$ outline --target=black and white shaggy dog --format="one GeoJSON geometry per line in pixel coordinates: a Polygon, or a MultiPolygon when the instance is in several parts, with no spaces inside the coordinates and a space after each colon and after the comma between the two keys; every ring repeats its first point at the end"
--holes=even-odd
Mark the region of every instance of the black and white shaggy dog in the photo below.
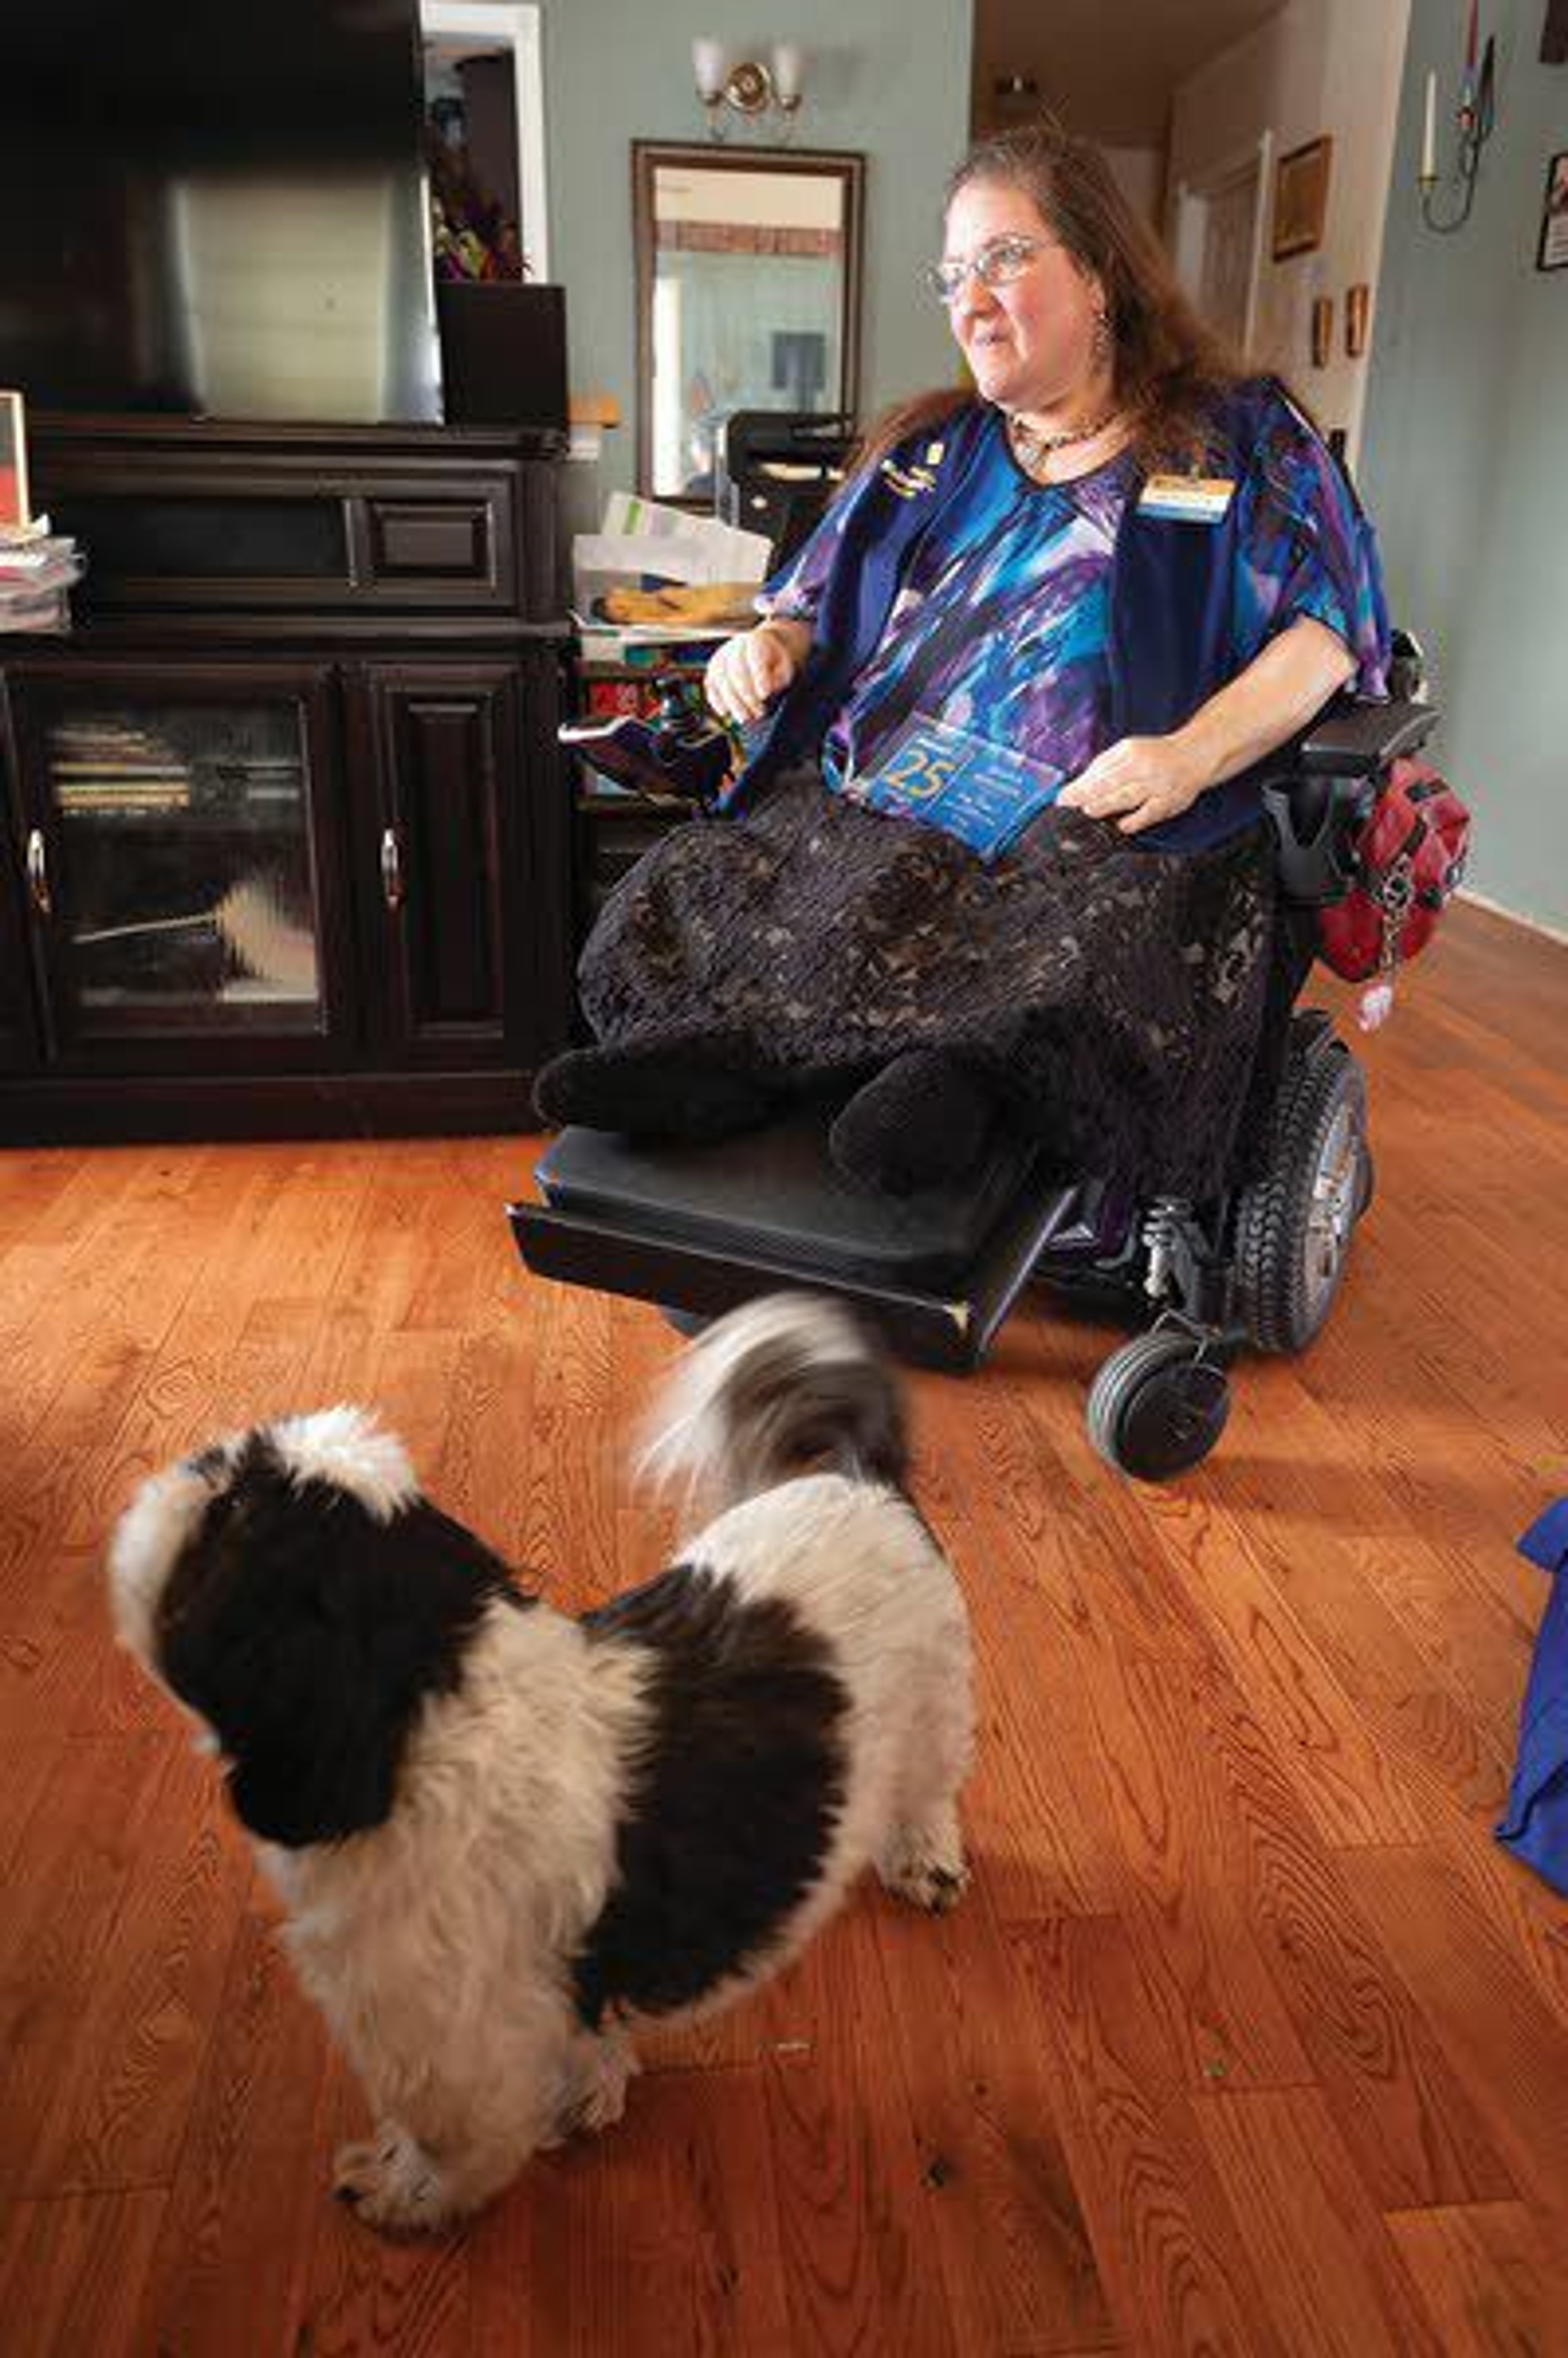
{"type": "Polygon", "coordinates": [[[575,1621],[518,1591],[501,1560],[422,1496],[402,1446],[360,1409],[340,1407],[234,1435],[147,1482],[112,1541],[109,1576],[118,1632],[150,1673],[210,1729],[234,1804],[287,1907],[292,1959],[362,2080],[377,2124],[372,2138],[338,2155],[338,2192],[384,2231],[438,2231],[486,2202],[535,2149],[619,2118],[634,2063],[627,2024],[637,2016],[687,2017],[741,1997],[794,1957],[870,1865],[890,1888],[931,1909],[950,1905],[967,1878],[956,1803],[972,1747],[969,1627],[954,1575],[906,1496],[902,1406],[891,1378],[846,1314],[827,1301],[782,1296],[751,1305],[712,1326],[678,1362],[652,1433],[649,1461],[723,1509],[651,1583],[575,1621]]]}

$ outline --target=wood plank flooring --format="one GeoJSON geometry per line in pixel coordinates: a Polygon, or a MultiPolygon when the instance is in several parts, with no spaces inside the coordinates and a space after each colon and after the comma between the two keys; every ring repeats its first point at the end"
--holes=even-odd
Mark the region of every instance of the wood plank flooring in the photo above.
{"type": "Polygon", "coordinates": [[[1568,1908],[1493,1844],[1543,1582],[1512,1543],[1568,1478],[1568,951],[1464,908],[1385,1033],[1366,1043],[1380,1190],[1331,1329],[1303,1361],[1245,1363],[1220,1453],[1179,1487],[1138,1491],[1107,1474],[1083,1438],[1082,1397],[1112,1335],[1026,1308],[979,1379],[915,1380],[920,1496],[963,1574],[979,1628],[983,1744],[969,1808],[977,1884],[961,1912],[933,1924],[868,1890],[789,1978],[696,2037],[660,2036],[617,2131],[545,2158],[465,2237],[438,2248],[382,2245],[326,2199],[330,2152],[362,2122],[357,2095],[276,1948],[273,1909],[203,1761],[107,1639],[100,1559],[104,1532],[137,1477],[216,1430],[351,1395],[377,1401],[406,1435],[432,1494],[574,1606],[655,1570],[671,1532],[624,1473],[627,1425],[675,1344],[651,1310],[527,1282],[501,1214],[527,1176],[531,1140],[29,1152],[0,1156],[0,2344],[11,2358],[325,2358],[381,2351],[437,2358],[620,2358],[820,2352],[942,2358],[1128,2353],[1552,2353],[1568,2347],[1568,1908]]]}

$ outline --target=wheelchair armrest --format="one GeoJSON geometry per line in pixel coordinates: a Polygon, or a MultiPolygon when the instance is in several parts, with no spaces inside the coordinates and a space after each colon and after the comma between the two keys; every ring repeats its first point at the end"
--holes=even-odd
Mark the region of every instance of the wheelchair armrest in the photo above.
{"type": "Polygon", "coordinates": [[[1278,877],[1286,900],[1300,906],[1321,906],[1342,899],[1352,880],[1355,834],[1375,803],[1380,777],[1393,759],[1414,752],[1428,737],[1440,717],[1434,706],[1408,700],[1341,700],[1313,724],[1293,752],[1292,769],[1263,787],[1263,803],[1276,838],[1278,877]]]}
{"type": "Polygon", "coordinates": [[[1373,777],[1394,759],[1414,752],[1431,733],[1440,716],[1435,706],[1406,700],[1353,699],[1335,706],[1310,727],[1299,748],[1298,765],[1306,776],[1373,777]]]}

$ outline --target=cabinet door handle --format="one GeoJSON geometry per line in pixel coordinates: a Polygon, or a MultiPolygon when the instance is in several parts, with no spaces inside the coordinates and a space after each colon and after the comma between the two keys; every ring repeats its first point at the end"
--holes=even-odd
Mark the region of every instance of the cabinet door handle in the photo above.
{"type": "Polygon", "coordinates": [[[52,899],[48,871],[45,838],[41,829],[35,827],[28,831],[26,842],[26,862],[28,888],[35,909],[39,915],[46,917],[52,915],[52,899]]]}
{"type": "Polygon", "coordinates": [[[381,872],[384,903],[389,911],[395,912],[401,907],[405,893],[400,844],[396,829],[388,826],[384,831],[381,842],[381,872]]]}

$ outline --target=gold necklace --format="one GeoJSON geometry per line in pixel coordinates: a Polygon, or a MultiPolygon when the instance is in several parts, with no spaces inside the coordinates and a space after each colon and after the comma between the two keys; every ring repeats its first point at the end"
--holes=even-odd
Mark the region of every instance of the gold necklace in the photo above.
{"type": "Polygon", "coordinates": [[[1047,435],[1028,425],[1017,413],[1007,416],[1008,432],[1015,453],[1026,467],[1039,464],[1061,449],[1096,440],[1119,420],[1119,410],[1113,408],[1082,427],[1047,435]]]}

